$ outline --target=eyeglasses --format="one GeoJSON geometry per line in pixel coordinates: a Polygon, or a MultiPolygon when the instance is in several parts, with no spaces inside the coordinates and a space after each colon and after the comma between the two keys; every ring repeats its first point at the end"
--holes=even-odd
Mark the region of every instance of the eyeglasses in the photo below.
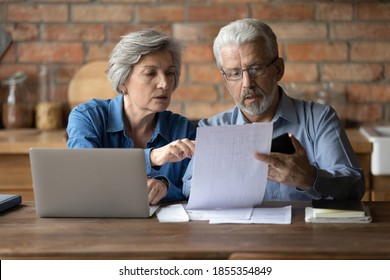
{"type": "Polygon", "coordinates": [[[252,78],[257,77],[264,76],[266,72],[266,69],[276,62],[276,60],[280,57],[276,56],[270,63],[266,65],[260,65],[262,64],[252,66],[245,69],[233,69],[225,70],[227,71],[221,70],[221,71],[226,80],[233,81],[237,81],[242,79],[244,71],[247,71],[248,73],[252,78]]]}

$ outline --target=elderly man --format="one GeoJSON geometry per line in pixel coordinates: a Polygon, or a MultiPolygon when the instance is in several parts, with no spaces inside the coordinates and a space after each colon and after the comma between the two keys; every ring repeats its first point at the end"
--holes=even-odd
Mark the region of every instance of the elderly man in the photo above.
{"type": "MultiPolygon", "coordinates": [[[[273,152],[269,154],[256,154],[255,158],[269,165],[267,185],[264,200],[283,201],[321,199],[360,200],[364,193],[364,176],[344,130],[336,113],[330,106],[295,99],[288,96],[277,83],[283,78],[285,64],[283,58],[279,57],[277,39],[275,34],[267,24],[255,19],[241,19],[224,26],[220,31],[214,42],[214,53],[217,64],[224,78],[225,85],[234,99],[236,106],[232,109],[200,121],[198,126],[238,125],[256,122],[273,122],[273,137],[288,132],[295,148],[294,154],[285,154],[273,152]]],[[[183,191],[186,198],[190,195],[192,172],[192,161],[183,178],[183,191]]]]}

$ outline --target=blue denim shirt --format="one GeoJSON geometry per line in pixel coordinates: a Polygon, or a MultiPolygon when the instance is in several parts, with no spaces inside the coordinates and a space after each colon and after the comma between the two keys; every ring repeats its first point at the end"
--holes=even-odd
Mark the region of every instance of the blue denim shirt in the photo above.
{"type": "MultiPolygon", "coordinates": [[[[94,99],[85,103],[76,106],[70,113],[67,127],[68,139],[68,148],[134,148],[134,143],[132,139],[126,135],[123,114],[123,95],[118,95],[115,99],[102,100],[94,99]]],[[[185,199],[182,192],[182,179],[190,159],[186,159],[180,162],[168,163],[160,167],[152,167],[150,160],[150,152],[152,149],[164,146],[175,140],[184,138],[195,139],[196,129],[188,119],[168,111],[157,113],[157,122],[155,130],[152,136],[147,143],[147,148],[144,149],[146,162],[146,170],[147,176],[151,178],[164,177],[168,180],[169,184],[168,192],[166,196],[162,201],[173,201],[185,199]]]]}
{"type": "MultiPolygon", "coordinates": [[[[331,107],[326,105],[294,99],[286,95],[280,87],[280,101],[273,120],[273,138],[286,132],[294,134],[306,151],[309,161],[316,169],[317,176],[312,188],[305,191],[268,180],[264,197],[265,201],[298,201],[324,198],[343,199],[361,199],[365,191],[363,171],[360,167],[359,163],[336,113],[331,107]]],[[[238,107],[234,108],[199,122],[199,126],[239,125],[249,123],[238,107]]],[[[189,197],[191,186],[193,158],[183,179],[183,189],[185,196],[189,197]]]]}

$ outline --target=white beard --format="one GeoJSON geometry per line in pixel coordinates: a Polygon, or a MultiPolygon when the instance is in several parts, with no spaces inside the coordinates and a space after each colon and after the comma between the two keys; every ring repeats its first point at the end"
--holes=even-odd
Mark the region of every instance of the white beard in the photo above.
{"type": "Polygon", "coordinates": [[[273,92],[272,94],[268,95],[263,92],[259,87],[257,87],[250,89],[248,88],[244,89],[241,95],[239,103],[237,105],[242,111],[251,115],[260,115],[264,113],[271,105],[275,97],[275,93],[273,92]],[[245,98],[248,96],[252,96],[259,97],[261,98],[257,101],[252,103],[246,106],[245,103],[245,98]]]}

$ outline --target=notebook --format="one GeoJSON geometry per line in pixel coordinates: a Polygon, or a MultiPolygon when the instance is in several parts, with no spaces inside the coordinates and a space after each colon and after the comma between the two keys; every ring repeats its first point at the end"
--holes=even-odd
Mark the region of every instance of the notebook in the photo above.
{"type": "Polygon", "coordinates": [[[312,207],[305,207],[305,221],[309,223],[370,223],[372,219],[368,206],[367,208],[362,201],[334,200],[312,200],[312,207]]]}
{"type": "Polygon", "coordinates": [[[2,212],[21,204],[22,200],[22,198],[20,195],[16,194],[0,194],[0,212],[2,212]]]}
{"type": "Polygon", "coordinates": [[[45,148],[31,148],[29,152],[36,209],[38,217],[94,217],[143,218],[150,217],[159,206],[150,207],[148,201],[146,168],[145,167],[145,156],[142,149],[87,149],[45,148]]]}
{"type": "Polygon", "coordinates": [[[313,214],[315,218],[344,218],[365,217],[365,210],[363,202],[358,200],[354,201],[350,200],[313,200],[312,202],[313,214]]]}

